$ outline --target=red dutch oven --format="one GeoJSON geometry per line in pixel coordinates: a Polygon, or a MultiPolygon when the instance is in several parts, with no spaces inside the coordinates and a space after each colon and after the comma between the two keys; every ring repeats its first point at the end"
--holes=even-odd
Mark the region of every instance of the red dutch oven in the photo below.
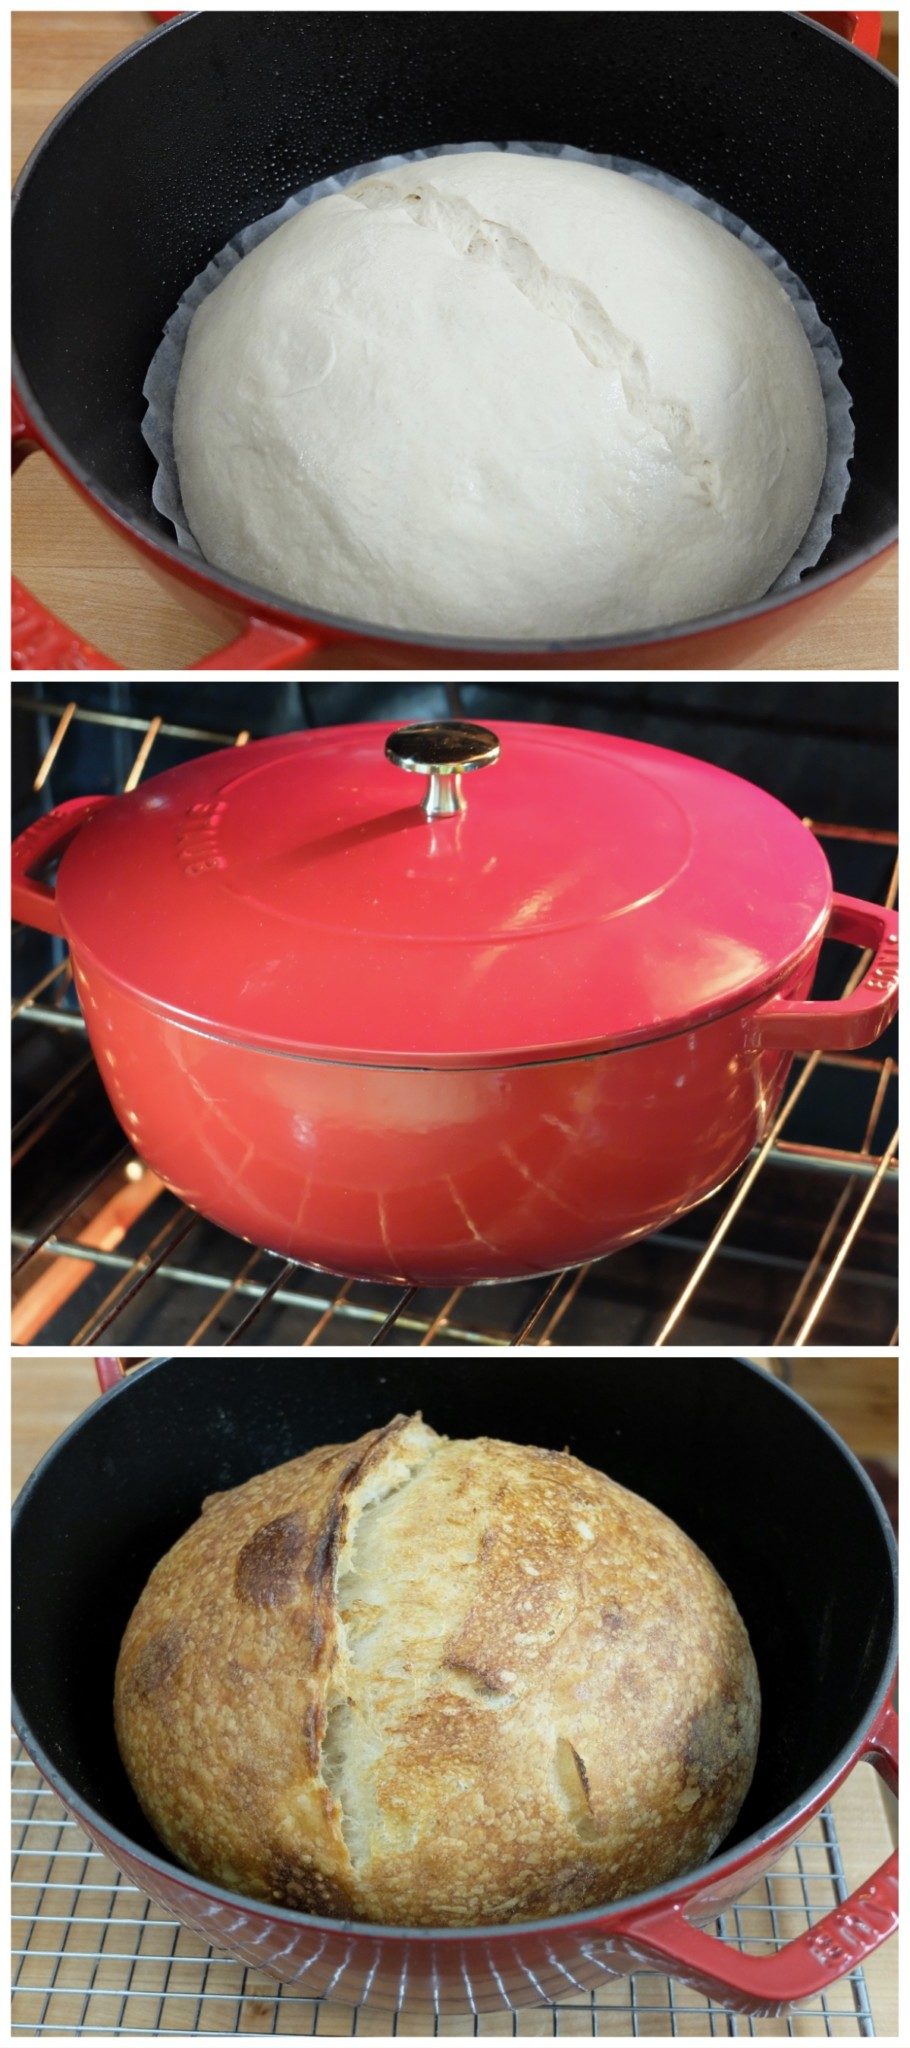
{"type": "Polygon", "coordinates": [[[881,1033],[897,1009],[897,918],[892,910],[835,894],[820,844],[792,813],[748,782],[685,755],[596,733],[515,723],[491,731],[455,721],[397,729],[371,724],[323,729],[199,757],[120,797],[71,800],[31,825],[13,845],[13,915],[67,939],[86,1027],[112,1106],[136,1150],[182,1200],[234,1233],[285,1257],[360,1279],[427,1285],[518,1279],[594,1259],[686,1212],[733,1174],[771,1123],[794,1052],[860,1047],[881,1033]],[[836,1002],[809,999],[825,936],[868,949],[872,960],[854,991],[836,1002]]]}
{"type": "MultiPolygon", "coordinates": [[[[99,73],[61,113],[35,150],[18,184],[13,224],[14,456],[44,447],[87,498],[197,610],[236,613],[239,636],[198,666],[241,671],[282,666],[712,668],[756,661],[768,644],[806,623],[867,576],[896,537],[897,254],[896,84],[866,53],[878,50],[879,14],[784,15],[778,12],[503,12],[229,13],[207,10],[170,21],[99,73]],[[164,326],[190,281],[241,226],[273,210],[303,185],[355,163],[444,142],[512,139],[548,140],[653,163],[719,200],[779,249],[806,284],[841,347],[857,433],[849,493],[822,561],[792,591],[677,627],[598,643],[473,645],[418,637],[299,608],[188,555],[151,503],[154,463],[141,434],[144,377],[164,326]]],[[[12,666],[33,669],[116,667],[14,585],[12,666]]]]}
{"type": "Polygon", "coordinates": [[[420,1357],[384,1359],[382,1376],[362,1361],[340,1358],[321,1376],[296,1357],[172,1357],[135,1371],[103,1397],[55,1445],[22,1491],[15,1512],[12,1585],[14,1721],[27,1750],[75,1818],[129,1879],[213,1943],[311,1995],[391,2010],[403,2003],[441,2013],[489,2011],[567,1997],[635,1967],[668,1972],[743,2013],[768,2013],[817,1995],[874,1950],[897,1926],[897,1852],[848,1899],[774,1954],[732,1948],[704,1928],[771,1868],[857,1763],[869,1760],[896,1789],[898,1724],[890,1702],[897,1642],[896,1549],[884,1509],[862,1468],[825,1423],[785,1386],[750,1364],[715,1356],[682,1360],[644,1353],[627,1359],[560,1356],[558,1372],[453,1355],[430,1385],[420,1357]],[[762,1728],[755,1778],[734,1831],[709,1864],[654,1891],[580,1914],[502,1927],[415,1930],[329,1921],[228,1893],[180,1869],[148,1829],[118,1758],[113,1729],[114,1669],[122,1631],[152,1567],[198,1514],[202,1498],[325,1441],[346,1440],[422,1404],[435,1428],[453,1435],[484,1434],[564,1447],[655,1501],[704,1549],[729,1585],[750,1633],[762,1687],[762,1728]]]}

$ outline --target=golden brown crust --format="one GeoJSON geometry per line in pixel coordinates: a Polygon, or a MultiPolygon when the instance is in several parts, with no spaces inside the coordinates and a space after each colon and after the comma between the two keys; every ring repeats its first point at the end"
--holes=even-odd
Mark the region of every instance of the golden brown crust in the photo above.
{"type": "Polygon", "coordinates": [[[577,1910],[647,1888],[705,1860],[731,1828],[751,1778],[758,1738],[759,1685],[744,1628],[726,1588],[696,1546],[655,1508],[572,1458],[489,1441],[451,1442],[401,1416],[353,1444],[313,1452],[208,1502],[201,1517],[154,1571],[123,1638],[114,1708],[120,1753],[158,1835],[192,1868],[232,1888],[322,1914],[412,1924],[476,1924],[577,1910]]]}

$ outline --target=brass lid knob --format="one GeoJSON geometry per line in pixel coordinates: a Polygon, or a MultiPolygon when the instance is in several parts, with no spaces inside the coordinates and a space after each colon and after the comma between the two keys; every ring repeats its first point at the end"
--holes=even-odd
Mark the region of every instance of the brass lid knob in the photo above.
{"type": "Polygon", "coordinates": [[[440,721],[434,723],[410,725],[396,729],[386,741],[385,752],[390,762],[406,771],[426,774],[429,779],[422,806],[427,818],[459,815],[467,807],[461,786],[462,774],[496,763],[500,754],[500,744],[495,734],[482,726],[460,721],[440,721]]]}

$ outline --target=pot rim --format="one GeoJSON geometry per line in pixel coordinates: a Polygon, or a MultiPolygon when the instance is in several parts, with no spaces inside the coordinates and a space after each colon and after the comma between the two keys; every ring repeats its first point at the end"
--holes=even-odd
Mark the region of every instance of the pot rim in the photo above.
{"type": "MultiPolygon", "coordinates": [[[[288,1926],[399,1942],[484,1941],[521,1938],[560,1930],[602,1929],[605,1921],[639,1915],[653,1905],[677,1899],[684,1905],[727,1874],[743,1873],[778,1836],[792,1837],[860,1758],[864,1740],[885,1703],[893,1683],[898,1648],[897,1543],[880,1495],[854,1452],[806,1399],[743,1355],[728,1357],[728,1366],[755,1375],[809,1416],[851,1467],[877,1517],[891,1565],[893,1602],[892,1626],[881,1675],[866,1714],[825,1770],[768,1824],[695,1869],[650,1890],[580,1912],[541,1919],[465,1927],[402,1927],[318,1916],[228,1890],[139,1845],[72,1790],[66,1777],[49,1759],[12,1694],[12,1724],[25,1749],[63,1803],[115,1848],[123,1848],[131,1862],[217,1902],[288,1926]]],[[[13,1506],[12,1526],[63,1446],[73,1440],[102,1405],[123,1397],[135,1380],[148,1373],[189,1364],[180,1354],[168,1354],[142,1365],[97,1399],[55,1440],[26,1481],[13,1506]]]]}
{"type": "MultiPolygon", "coordinates": [[[[808,570],[790,590],[760,598],[745,605],[638,632],[564,639],[480,640],[391,627],[299,605],[292,600],[224,572],[201,556],[195,557],[146,518],[127,514],[116,498],[93,479],[85,466],[75,459],[51,425],[32,390],[14,341],[11,348],[13,388],[42,444],[62,468],[128,537],[133,536],[190,580],[210,585],[229,602],[238,598],[255,613],[291,621],[295,627],[324,626],[332,634],[467,656],[486,651],[501,661],[507,656],[609,653],[680,642],[772,614],[835,583],[887,551],[898,540],[898,522],[893,520],[873,542],[850,550],[839,563],[823,570],[808,570]]],[[[205,10],[192,10],[161,26],[126,49],[84,83],[57,114],[39,138],[14,183],[12,203],[12,219],[32,170],[66,120],[94,89],[147,46],[199,17],[205,10]]],[[[848,43],[834,31],[796,12],[785,17],[801,28],[823,36],[875,71],[896,91],[898,83],[882,64],[848,43]]]]}
{"type": "Polygon", "coordinates": [[[540,1048],[531,1049],[526,1056],[508,1047],[496,1054],[484,1053],[469,1059],[460,1054],[440,1054],[431,1057],[335,1054],[241,1038],[181,1015],[122,980],[116,971],[66,930],[65,939],[77,967],[88,961],[110,984],[162,1024],[240,1053],[316,1066],[385,1073],[464,1074],[499,1073],[582,1064],[635,1052],[692,1035],[729,1019],[758,1012],[790,977],[819,954],[825,937],[831,909],[829,903],[820,931],[812,932],[799,951],[774,968],[774,973],[742,999],[701,1015],[677,1020],[670,1028],[627,1037],[614,1044],[595,1043],[545,1052],[540,1048]]]}

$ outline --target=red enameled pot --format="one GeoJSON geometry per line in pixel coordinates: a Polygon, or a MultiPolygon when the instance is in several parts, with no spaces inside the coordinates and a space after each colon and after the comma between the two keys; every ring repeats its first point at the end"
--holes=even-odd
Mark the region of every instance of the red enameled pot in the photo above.
{"type": "MultiPolygon", "coordinates": [[[[43,136],[18,182],[12,234],[13,461],[40,446],[158,576],[209,618],[237,617],[237,637],[198,666],[236,671],[314,665],[397,668],[719,668],[758,661],[767,645],[807,624],[869,575],[896,538],[896,83],[876,62],[880,15],[830,12],[814,19],[767,10],[628,12],[225,12],[206,9],[169,20],[86,84],[43,136]],[[143,380],[166,322],[190,282],[237,230],[326,173],[414,148],[478,138],[550,140],[654,163],[723,202],[788,257],[838,338],[857,436],[849,492],[822,561],[792,590],[713,617],[601,642],[490,644],[432,640],[306,610],[219,571],[182,549],[150,500],[154,466],[141,434],[143,380]]],[[[14,583],[12,666],[33,670],[117,667],[14,583]]]]}
{"type": "Polygon", "coordinates": [[[448,722],[400,729],[370,724],[325,729],[202,756],[119,797],[75,799],[29,826],[13,846],[13,915],[67,939],[88,1034],[113,1106],[134,1147],[181,1199],[230,1230],[288,1258],[359,1278],[429,1285],[523,1278],[598,1257],[678,1216],[721,1186],[770,1127],[794,1052],[853,1048],[873,1041],[897,1010],[897,919],[890,909],[836,895],[819,843],[791,812],[747,782],[687,756],[595,733],[515,723],[489,730],[448,722]],[[808,999],[825,935],[868,949],[873,957],[858,986],[840,1002],[808,999]],[[59,859],[54,886],[39,875],[59,859]]]}
{"type": "Polygon", "coordinates": [[[487,1360],[454,1355],[430,1386],[421,1356],[390,1355],[380,1376],[369,1362],[338,1357],[330,1373],[314,1374],[299,1357],[168,1357],[129,1374],[56,1443],[20,1494],[15,1513],[12,1584],[14,1723],[28,1751],[77,1820],[126,1877],[217,1946],[315,1996],[392,2011],[403,2002],[439,2013],[489,2012],[568,1997],[635,1968],[667,1972],[742,2013],[768,2013],[820,1994],[894,1933],[898,1917],[897,1852],[847,1899],[774,1954],[731,1947],[704,1927],[778,1862],[854,1766],[867,1759],[897,1788],[897,1720],[890,1702],[897,1642],[896,1546],[882,1504],[862,1468],[826,1424],[782,1383],[743,1361],[719,1358],[561,1356],[556,1373],[503,1355],[492,1374],[487,1360]],[[151,1568],[197,1515],[202,1497],[325,1441],[344,1441],[421,1405],[435,1428],[453,1436],[488,1435],[564,1447],[655,1501],[706,1551],[730,1587],[751,1636],[762,1688],[762,1729],[755,1778],[734,1831],[709,1864],[652,1892],[580,1914],[515,1926],[424,1930],[332,1922],[222,1891],[176,1866],[144,1822],[116,1753],[111,1706],[119,1638],[151,1568]]]}

